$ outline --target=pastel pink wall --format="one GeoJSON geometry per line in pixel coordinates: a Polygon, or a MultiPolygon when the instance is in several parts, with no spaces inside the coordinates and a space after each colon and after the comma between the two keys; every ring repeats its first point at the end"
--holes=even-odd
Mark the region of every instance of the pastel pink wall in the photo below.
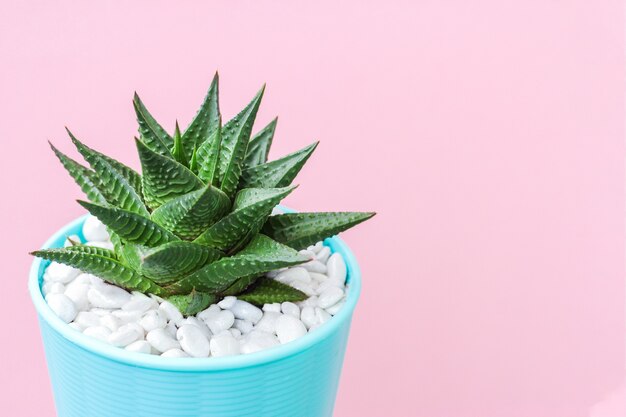
{"type": "Polygon", "coordinates": [[[286,203],[311,210],[377,210],[377,218],[344,235],[362,262],[365,289],[354,322],[336,410],[336,416],[505,417],[603,417],[623,411],[619,387],[624,379],[624,264],[624,15],[621,1],[590,2],[585,0],[467,1],[168,2],[162,1],[103,2],[27,0],[0,4],[0,96],[2,273],[0,366],[0,415],[52,416],[53,406],[34,312],[27,295],[26,279],[32,251],[60,226],[82,212],[73,200],[81,195],[47,148],[47,138],[68,152],[71,148],[62,128],[66,124],[91,145],[134,165],[132,93],[137,89],[153,112],[172,127],[176,117],[186,126],[196,109],[215,69],[220,70],[223,114],[231,117],[265,81],[269,85],[259,118],[262,123],[280,115],[274,157],[320,139],[321,145],[297,181],[302,186],[286,203]]]}

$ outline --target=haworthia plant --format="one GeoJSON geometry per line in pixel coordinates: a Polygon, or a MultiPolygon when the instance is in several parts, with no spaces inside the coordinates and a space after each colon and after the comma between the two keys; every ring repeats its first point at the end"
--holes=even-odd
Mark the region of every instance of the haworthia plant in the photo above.
{"type": "Polygon", "coordinates": [[[317,142],[274,161],[267,161],[277,124],[276,118],[253,136],[253,127],[265,87],[261,89],[247,106],[224,125],[219,107],[218,77],[216,73],[200,109],[188,127],[182,133],[177,122],[171,135],[155,120],[136,93],[133,102],[139,126],[139,137],[135,139],[142,170],[141,175],[125,165],[85,145],[68,130],[71,139],[90,167],[84,166],[63,154],[51,144],[53,151],[89,200],[78,202],[107,226],[115,251],[76,244],[65,248],[34,251],[33,255],[68,265],[99,276],[111,283],[126,289],[154,294],[168,299],[186,315],[195,314],[226,295],[235,295],[254,304],[304,300],[307,296],[301,291],[264,276],[268,271],[300,264],[310,260],[298,252],[319,241],[343,231],[372,217],[375,213],[345,212],[272,214],[273,208],[296,188],[292,182],[317,146],[317,142]]]}

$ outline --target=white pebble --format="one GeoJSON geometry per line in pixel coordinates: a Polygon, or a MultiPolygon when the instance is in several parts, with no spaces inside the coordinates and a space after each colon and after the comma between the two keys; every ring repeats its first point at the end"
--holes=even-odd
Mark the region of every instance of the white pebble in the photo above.
{"type": "Polygon", "coordinates": [[[216,304],[212,304],[206,309],[197,314],[196,317],[204,321],[206,321],[208,318],[221,311],[221,308],[216,304]]]}
{"type": "Polygon", "coordinates": [[[240,345],[239,341],[235,339],[232,334],[228,333],[222,333],[213,337],[210,342],[210,351],[212,356],[217,357],[235,355],[240,353],[240,345]]]}
{"type": "Polygon", "coordinates": [[[177,332],[177,338],[183,351],[184,351],[193,357],[208,357],[211,351],[209,341],[198,327],[194,325],[187,324],[179,328],[177,332]]]}
{"type": "Polygon", "coordinates": [[[223,309],[228,309],[232,308],[237,300],[237,298],[233,296],[227,296],[218,303],[217,303],[220,308],[223,309]]]}
{"type": "Polygon", "coordinates": [[[280,344],[277,338],[272,334],[257,330],[255,330],[245,336],[241,341],[241,353],[247,354],[252,353],[266,349],[280,344]]]}
{"type": "Polygon", "coordinates": [[[84,328],[83,326],[78,323],[74,322],[72,322],[68,324],[69,327],[77,331],[82,332],[84,328]]]}
{"type": "Polygon", "coordinates": [[[131,343],[125,347],[125,350],[133,352],[141,353],[145,353],[147,354],[151,353],[151,345],[147,342],[143,340],[138,340],[136,341],[131,343]]]}
{"type": "Polygon", "coordinates": [[[113,332],[114,332],[119,329],[122,324],[121,320],[113,315],[112,314],[108,314],[106,315],[101,317],[100,322],[100,324],[108,328],[113,332]]]}
{"type": "Polygon", "coordinates": [[[165,357],[176,358],[180,358],[189,357],[189,355],[182,350],[178,348],[173,348],[162,353],[160,356],[165,357]]]}
{"type": "Polygon", "coordinates": [[[108,340],[109,343],[115,346],[121,347],[126,346],[133,342],[137,341],[139,339],[143,337],[143,332],[139,333],[136,327],[132,324],[125,324],[115,331],[114,331],[109,335],[108,340]]]}
{"type": "Polygon", "coordinates": [[[205,322],[213,334],[217,334],[224,330],[229,329],[234,323],[235,317],[232,311],[228,310],[224,310],[217,313],[213,313],[212,315],[208,316],[205,322]]]}
{"type": "Polygon", "coordinates": [[[281,344],[284,344],[294,340],[306,334],[307,330],[304,324],[298,319],[292,316],[288,315],[281,315],[278,319],[276,323],[276,330],[277,336],[281,344]]]}
{"type": "Polygon", "coordinates": [[[300,249],[299,254],[304,256],[310,259],[315,259],[316,253],[316,252],[306,249],[305,250],[301,250],[300,249]]]}
{"type": "Polygon", "coordinates": [[[91,274],[81,273],[71,282],[73,283],[82,284],[93,285],[93,281],[91,280],[95,277],[91,274]]]}
{"type": "Polygon", "coordinates": [[[211,337],[213,335],[212,334],[205,322],[193,316],[190,316],[185,319],[184,319],[180,322],[178,327],[182,327],[182,326],[187,324],[189,325],[193,325],[199,328],[203,334],[207,339],[211,337]]]}
{"type": "Polygon", "coordinates": [[[316,260],[313,260],[301,265],[304,268],[310,272],[323,273],[321,274],[326,273],[327,269],[326,265],[316,260]]]}
{"type": "Polygon", "coordinates": [[[86,240],[91,241],[108,241],[109,237],[106,227],[100,220],[93,216],[88,216],[83,224],[82,231],[84,236],[86,240]]]}
{"type": "Polygon", "coordinates": [[[125,311],[127,310],[115,310],[110,313],[119,319],[124,324],[132,322],[138,322],[141,318],[143,314],[141,311],[137,310],[125,311]]]}
{"type": "Polygon", "coordinates": [[[236,300],[232,306],[229,310],[233,313],[235,318],[245,320],[251,321],[252,323],[256,323],[262,318],[263,314],[262,310],[255,306],[247,302],[240,300],[236,300]]]}
{"type": "Polygon", "coordinates": [[[282,313],[290,315],[298,319],[300,318],[300,308],[295,304],[291,302],[283,302],[281,305],[281,309],[282,313]]]}
{"type": "Polygon", "coordinates": [[[101,248],[110,250],[114,250],[114,246],[111,242],[95,241],[90,241],[85,245],[89,246],[101,248]]]}
{"type": "Polygon", "coordinates": [[[176,336],[177,328],[174,322],[169,322],[165,328],[165,331],[173,338],[177,337],[176,336]]]}
{"type": "Polygon", "coordinates": [[[313,325],[314,325],[318,323],[316,314],[315,313],[315,308],[310,306],[305,306],[307,307],[303,307],[301,314],[301,320],[305,325],[309,330],[313,325]]]}
{"type": "Polygon", "coordinates": [[[114,312],[112,311],[114,310],[95,307],[90,309],[90,312],[92,312],[102,317],[106,315],[111,314],[114,312]]]}
{"type": "Polygon", "coordinates": [[[67,323],[71,322],[77,315],[77,311],[75,306],[71,299],[63,294],[55,293],[46,296],[46,301],[49,306],[58,317],[62,320],[67,323]]]}
{"type": "Polygon", "coordinates": [[[44,282],[42,289],[44,296],[48,295],[49,294],[63,294],[66,288],[65,285],[59,282],[44,282]]]}
{"type": "Polygon", "coordinates": [[[276,332],[276,323],[277,319],[281,316],[281,313],[272,311],[266,311],[263,316],[261,320],[256,324],[255,329],[272,334],[276,332]]]}
{"type": "Polygon", "coordinates": [[[342,299],[344,294],[343,290],[337,287],[331,286],[326,289],[319,295],[318,302],[318,306],[322,308],[327,308],[332,306],[338,302],[342,299]]]}
{"type": "Polygon", "coordinates": [[[305,293],[309,297],[317,294],[312,285],[298,281],[293,281],[293,282],[289,284],[294,288],[295,288],[305,293]]]}
{"type": "Polygon", "coordinates": [[[322,283],[324,282],[328,279],[328,275],[313,272],[310,272],[309,274],[314,282],[322,283]]]}
{"type": "Polygon", "coordinates": [[[130,294],[126,291],[113,285],[104,284],[91,287],[87,293],[88,299],[92,306],[96,307],[113,309],[114,308],[121,308],[130,298],[130,294]]]}
{"type": "Polygon", "coordinates": [[[139,323],[147,333],[157,328],[163,328],[166,326],[167,322],[161,313],[157,310],[151,310],[146,312],[139,322],[139,323]]]}
{"type": "Polygon", "coordinates": [[[233,328],[228,329],[228,330],[232,335],[234,337],[237,339],[239,339],[242,335],[241,331],[239,329],[233,328]]]}
{"type": "Polygon", "coordinates": [[[44,275],[44,280],[47,281],[54,282],[67,283],[71,281],[75,278],[80,274],[79,270],[69,266],[59,263],[55,262],[51,262],[49,266],[46,269],[44,275]]]}
{"type": "Polygon", "coordinates": [[[315,313],[317,320],[318,324],[323,324],[325,323],[333,317],[325,310],[321,308],[317,307],[316,309],[315,307],[315,313]]]}
{"type": "Polygon", "coordinates": [[[146,338],[148,342],[153,348],[160,352],[164,352],[176,348],[180,348],[179,342],[164,329],[158,328],[147,333],[146,338]]]}
{"type": "MultiPolygon", "coordinates": [[[[68,284],[65,290],[64,294],[73,301],[75,305],[78,310],[87,310],[90,304],[87,295],[88,292],[92,285],[83,283],[80,281],[74,280],[68,284]]],[[[79,276],[77,279],[81,277],[79,276]]]]}
{"type": "Polygon", "coordinates": [[[326,263],[331,255],[331,251],[329,247],[325,246],[316,254],[315,259],[322,263],[327,264],[326,263]]]}
{"type": "Polygon", "coordinates": [[[343,300],[330,307],[326,308],[326,311],[333,316],[337,314],[341,308],[345,305],[345,300],[343,300]]]}
{"type": "Polygon", "coordinates": [[[333,279],[343,283],[345,283],[347,274],[347,268],[342,256],[338,253],[335,253],[330,256],[326,265],[327,269],[327,274],[330,279],[333,279]]]}
{"type": "Polygon", "coordinates": [[[74,320],[75,323],[80,324],[84,328],[96,326],[99,326],[101,318],[100,316],[92,312],[86,311],[82,311],[77,314],[74,320]]]}
{"type": "Polygon", "coordinates": [[[122,310],[129,311],[138,311],[142,313],[152,309],[158,308],[158,304],[157,301],[140,293],[134,293],[131,297],[129,301],[122,306],[122,310]]]}
{"type": "Polygon", "coordinates": [[[281,311],[281,304],[279,303],[273,303],[271,304],[265,304],[262,309],[265,312],[275,312],[280,313],[281,311]]]}
{"type": "Polygon", "coordinates": [[[301,308],[308,306],[313,307],[313,308],[317,306],[318,301],[318,297],[315,295],[313,296],[311,296],[307,299],[303,301],[298,303],[298,304],[300,307],[301,308]]]}
{"type": "Polygon", "coordinates": [[[296,281],[304,283],[307,283],[311,281],[311,278],[306,268],[300,267],[294,267],[278,274],[274,279],[282,283],[288,284],[292,283],[296,281]]]}
{"type": "Polygon", "coordinates": [[[254,325],[251,321],[245,320],[235,319],[233,327],[238,330],[239,330],[241,334],[246,334],[253,330],[254,325]]]}
{"type": "Polygon", "coordinates": [[[94,327],[89,327],[84,329],[83,334],[100,340],[106,342],[108,342],[108,338],[111,333],[111,332],[107,327],[101,326],[92,326],[94,327]]]}
{"type": "Polygon", "coordinates": [[[161,311],[167,320],[176,323],[183,319],[183,315],[174,305],[167,301],[163,301],[159,306],[159,311],[161,311]]]}

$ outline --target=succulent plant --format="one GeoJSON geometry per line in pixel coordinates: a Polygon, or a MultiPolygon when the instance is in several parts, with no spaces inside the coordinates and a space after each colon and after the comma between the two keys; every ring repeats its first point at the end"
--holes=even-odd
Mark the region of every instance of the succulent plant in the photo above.
{"type": "Polygon", "coordinates": [[[274,161],[267,161],[277,122],[276,118],[251,138],[254,121],[264,92],[264,86],[246,107],[223,126],[218,101],[218,77],[216,73],[200,109],[186,130],[181,132],[177,122],[172,136],[152,117],[136,93],[133,102],[139,126],[139,138],[135,138],[142,169],[141,175],[127,166],[83,144],[68,130],[70,138],[90,167],[83,166],[62,153],[51,144],[52,150],[88,198],[80,204],[107,226],[115,250],[77,244],[64,248],[34,251],[33,255],[68,265],[100,277],[125,289],[153,294],[170,300],[186,315],[194,314],[229,294],[257,304],[303,300],[307,296],[297,289],[264,277],[268,271],[304,263],[310,260],[298,251],[327,237],[334,235],[370,218],[375,213],[337,212],[272,214],[273,208],[296,188],[291,183],[316,147],[317,142],[274,161]]]}

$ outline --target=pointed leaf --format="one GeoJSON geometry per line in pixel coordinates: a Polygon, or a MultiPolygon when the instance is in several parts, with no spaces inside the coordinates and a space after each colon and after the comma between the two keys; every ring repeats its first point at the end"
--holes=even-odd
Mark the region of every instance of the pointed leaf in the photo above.
{"type": "Polygon", "coordinates": [[[277,117],[264,128],[260,131],[250,140],[244,162],[244,169],[265,163],[267,161],[277,123],[277,117]]]}
{"type": "Polygon", "coordinates": [[[143,215],[149,215],[141,197],[141,177],[133,170],[107,156],[100,153],[88,147],[82,143],[68,130],[67,130],[73,142],[79,151],[90,165],[97,175],[99,180],[96,184],[109,203],[132,212],[143,215]]]}
{"type": "Polygon", "coordinates": [[[49,143],[53,151],[64,167],[81,189],[91,201],[103,204],[107,202],[105,198],[96,185],[98,181],[97,177],[95,173],[62,153],[51,143],[49,143]]]}
{"type": "Polygon", "coordinates": [[[218,185],[216,176],[221,142],[221,115],[218,119],[218,124],[216,128],[206,141],[203,142],[198,149],[197,155],[198,163],[198,175],[203,181],[214,185],[218,185]]]}
{"type": "Polygon", "coordinates": [[[195,147],[200,147],[212,135],[217,128],[220,115],[218,96],[219,96],[219,77],[216,72],[206,96],[199,110],[193,120],[187,128],[182,138],[183,145],[185,148],[185,153],[190,156],[195,147]]]}
{"type": "Polygon", "coordinates": [[[85,246],[74,246],[60,249],[52,249],[36,251],[32,253],[35,256],[45,259],[68,265],[87,273],[95,275],[111,283],[129,290],[135,290],[143,292],[149,292],[158,295],[163,293],[163,289],[150,280],[137,273],[132,269],[126,266],[114,259],[104,255],[99,251],[95,251],[93,247],[85,246]]]}
{"type": "Polygon", "coordinates": [[[134,243],[150,247],[156,246],[165,243],[180,240],[174,234],[149,219],[138,214],[114,207],[108,207],[82,201],[78,202],[122,239],[127,242],[134,243]]]}
{"type": "Polygon", "coordinates": [[[223,256],[223,253],[215,249],[190,242],[178,241],[166,243],[153,248],[132,244],[125,245],[124,250],[124,258],[133,269],[160,284],[170,282],[176,278],[180,278],[193,272],[208,263],[214,262],[223,256]]]}
{"type": "Polygon", "coordinates": [[[137,147],[142,167],[144,196],[147,204],[150,208],[155,209],[167,201],[203,187],[204,185],[200,179],[187,168],[174,160],[163,156],[151,150],[144,144],[140,141],[136,140],[137,147]]]}
{"type": "Polygon", "coordinates": [[[176,295],[165,298],[166,300],[173,304],[184,316],[189,316],[194,315],[205,309],[212,304],[216,303],[218,299],[216,295],[202,292],[193,291],[189,294],[185,295],[176,295]]]}
{"type": "Polygon", "coordinates": [[[253,275],[243,277],[238,279],[226,289],[220,292],[220,295],[225,296],[235,296],[241,293],[254,284],[259,278],[263,276],[263,274],[259,274],[253,275]]]}
{"type": "Polygon", "coordinates": [[[290,213],[270,216],[262,231],[277,241],[299,250],[307,247],[317,242],[346,230],[374,216],[376,213],[368,212],[321,212],[317,213],[290,213]]]}
{"type": "Polygon", "coordinates": [[[246,238],[252,238],[251,233],[256,234],[275,206],[296,187],[286,187],[284,188],[256,189],[249,189],[241,190],[237,195],[233,207],[233,211],[209,228],[195,240],[195,242],[213,247],[222,250],[227,250],[246,238]]]}
{"type": "Polygon", "coordinates": [[[218,163],[219,183],[221,188],[227,195],[231,196],[235,193],[243,167],[243,162],[246,154],[248,143],[256,116],[265,87],[263,87],[246,107],[223,127],[221,134],[221,142],[220,153],[218,163]]]}
{"type": "Polygon", "coordinates": [[[222,291],[227,289],[236,281],[241,278],[260,275],[275,269],[296,265],[308,261],[309,259],[290,248],[262,235],[257,235],[245,249],[233,256],[223,258],[206,266],[169,286],[165,289],[173,294],[182,294],[187,293],[194,289],[213,293],[222,291]]]}
{"type": "Polygon", "coordinates": [[[187,162],[186,153],[183,146],[182,138],[179,127],[178,123],[176,120],[174,135],[173,139],[174,141],[171,152],[173,159],[183,165],[187,166],[187,162]]]}
{"type": "Polygon", "coordinates": [[[209,185],[202,189],[196,190],[171,200],[158,208],[151,215],[152,220],[169,230],[181,238],[187,240],[193,240],[224,216],[229,211],[231,204],[230,199],[220,190],[209,185]]]}
{"type": "Polygon", "coordinates": [[[242,172],[239,188],[259,187],[259,188],[282,187],[289,185],[297,175],[317,146],[319,142],[316,142],[298,151],[288,155],[280,159],[269,162],[246,169],[242,172]]]}
{"type": "Polygon", "coordinates": [[[148,111],[136,92],[133,101],[139,127],[140,136],[143,142],[153,151],[165,156],[171,156],[170,149],[174,143],[170,136],[152,116],[148,111]]]}
{"type": "Polygon", "coordinates": [[[289,302],[297,302],[306,300],[308,297],[305,293],[290,286],[266,277],[260,279],[250,288],[244,292],[236,295],[238,299],[249,302],[258,306],[262,306],[266,304],[289,302]]]}

